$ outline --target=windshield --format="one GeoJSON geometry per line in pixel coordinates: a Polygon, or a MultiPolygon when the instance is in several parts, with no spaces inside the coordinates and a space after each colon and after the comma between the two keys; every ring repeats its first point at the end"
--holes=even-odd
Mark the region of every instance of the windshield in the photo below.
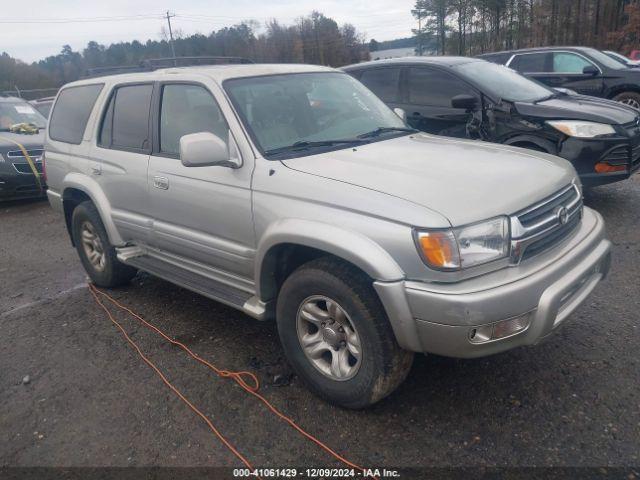
{"type": "Polygon", "coordinates": [[[30,105],[25,102],[0,102],[0,131],[7,131],[14,125],[24,123],[30,123],[35,125],[39,128],[46,128],[46,119],[30,105]]]}
{"type": "Polygon", "coordinates": [[[479,86],[481,90],[498,99],[514,102],[532,102],[552,97],[556,92],[537,82],[525,77],[513,70],[504,66],[484,61],[473,61],[452,67],[471,83],[479,86]]]}
{"type": "Polygon", "coordinates": [[[277,75],[227,80],[224,85],[258,147],[266,157],[295,149],[308,150],[322,148],[344,148],[356,143],[405,134],[408,130],[406,124],[389,108],[364,86],[347,74],[331,73],[308,73],[277,75]]]}
{"type": "Polygon", "coordinates": [[[594,60],[595,60],[606,67],[610,69],[619,70],[623,70],[627,68],[627,66],[612,58],[606,54],[598,50],[590,48],[584,48],[582,51],[590,56],[594,60]]]}

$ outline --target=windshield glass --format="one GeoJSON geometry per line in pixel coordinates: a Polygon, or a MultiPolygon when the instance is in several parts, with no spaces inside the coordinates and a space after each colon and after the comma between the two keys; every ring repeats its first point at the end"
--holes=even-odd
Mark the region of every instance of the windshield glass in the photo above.
{"type": "Polygon", "coordinates": [[[332,73],[308,73],[277,75],[236,79],[225,81],[224,86],[257,145],[265,156],[280,153],[288,147],[323,148],[350,147],[349,142],[365,142],[359,136],[373,132],[369,140],[407,134],[406,125],[396,114],[364,86],[347,74],[332,73]]]}
{"type": "Polygon", "coordinates": [[[589,48],[584,48],[583,51],[587,54],[594,60],[598,62],[608,68],[616,70],[622,70],[627,68],[627,66],[614,59],[610,57],[606,54],[598,50],[589,48]]]}
{"type": "Polygon", "coordinates": [[[0,102],[0,130],[7,131],[14,125],[24,123],[30,123],[35,125],[39,128],[46,128],[46,119],[30,105],[25,102],[0,102]]]}
{"type": "Polygon", "coordinates": [[[484,61],[473,61],[458,65],[453,67],[456,71],[470,82],[479,86],[481,90],[496,98],[513,102],[530,102],[537,101],[553,96],[556,92],[537,82],[523,76],[515,71],[504,66],[484,61]]]}

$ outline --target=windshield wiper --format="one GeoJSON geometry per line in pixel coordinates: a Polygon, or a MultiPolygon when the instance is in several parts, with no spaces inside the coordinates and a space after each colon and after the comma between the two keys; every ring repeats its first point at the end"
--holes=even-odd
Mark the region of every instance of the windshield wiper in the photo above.
{"type": "Polygon", "coordinates": [[[358,138],[352,139],[338,139],[332,140],[310,141],[299,141],[287,146],[272,149],[265,151],[265,155],[271,155],[280,153],[300,150],[304,150],[317,147],[328,147],[343,144],[358,144],[363,142],[363,140],[358,138]]]}
{"type": "Polygon", "coordinates": [[[392,132],[402,132],[415,133],[419,131],[413,128],[399,127],[379,127],[372,131],[361,134],[356,137],[361,139],[375,137],[379,136],[382,134],[392,132]]]}

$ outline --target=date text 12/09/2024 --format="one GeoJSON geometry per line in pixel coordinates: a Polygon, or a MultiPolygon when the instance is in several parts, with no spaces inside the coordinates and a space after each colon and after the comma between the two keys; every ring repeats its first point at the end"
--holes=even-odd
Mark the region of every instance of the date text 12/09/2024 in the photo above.
{"type": "Polygon", "coordinates": [[[260,468],[252,470],[246,468],[244,469],[233,469],[233,478],[248,478],[252,477],[269,478],[307,478],[311,479],[322,478],[400,478],[400,474],[397,470],[389,469],[367,468],[360,470],[349,468],[306,468],[302,469],[294,468],[260,468]]]}

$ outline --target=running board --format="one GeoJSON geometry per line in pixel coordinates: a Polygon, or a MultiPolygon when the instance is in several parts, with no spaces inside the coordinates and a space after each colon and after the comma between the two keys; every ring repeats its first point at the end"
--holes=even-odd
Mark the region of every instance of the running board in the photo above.
{"type": "Polygon", "coordinates": [[[267,304],[250,293],[191,271],[163,261],[149,255],[140,247],[126,247],[117,249],[117,258],[124,263],[214,300],[237,309],[258,320],[265,320],[267,316],[267,304]]]}

